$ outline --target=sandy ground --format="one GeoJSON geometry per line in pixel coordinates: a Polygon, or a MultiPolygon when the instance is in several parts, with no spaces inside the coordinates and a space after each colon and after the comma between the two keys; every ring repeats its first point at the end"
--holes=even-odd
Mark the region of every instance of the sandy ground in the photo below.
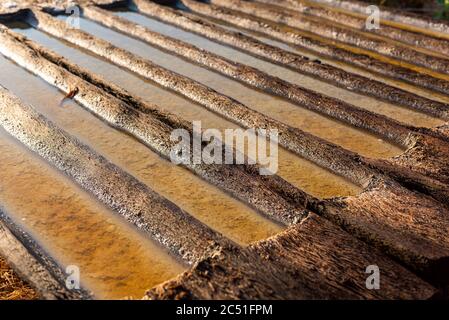
{"type": "Polygon", "coordinates": [[[0,256],[0,300],[26,300],[37,299],[37,295],[35,291],[22,281],[0,256]]]}

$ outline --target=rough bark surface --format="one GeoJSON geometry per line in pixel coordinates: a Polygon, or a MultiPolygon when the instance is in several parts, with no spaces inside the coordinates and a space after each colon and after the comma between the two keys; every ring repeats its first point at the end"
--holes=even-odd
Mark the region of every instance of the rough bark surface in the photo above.
{"type": "Polygon", "coordinates": [[[321,20],[316,20],[302,14],[285,10],[280,10],[275,7],[269,7],[258,4],[237,0],[212,0],[211,3],[224,7],[265,19],[269,21],[284,24],[288,26],[312,33],[316,35],[365,49],[411,63],[416,65],[420,65],[438,72],[446,73],[449,69],[449,61],[448,59],[427,54],[417,51],[405,46],[374,37],[321,20]]]}
{"type": "Polygon", "coordinates": [[[96,153],[87,146],[82,144],[39,114],[29,106],[26,105],[0,86],[0,123],[4,129],[21,142],[73,179],[85,189],[93,194],[101,201],[152,237],[186,262],[192,264],[200,258],[209,250],[222,245],[232,245],[227,240],[137,180],[96,153]]]}
{"type": "MultiPolygon", "coordinates": [[[[235,26],[260,33],[289,44],[297,46],[314,53],[344,62],[362,69],[371,71],[389,77],[432,89],[427,82],[434,83],[442,83],[440,79],[417,72],[411,69],[411,64],[407,67],[402,67],[401,65],[388,63],[368,55],[349,50],[331,43],[320,41],[315,37],[299,32],[288,27],[282,26],[266,21],[261,20],[236,11],[214,5],[210,5],[190,0],[182,0],[193,12],[212,18],[217,19],[235,26]]],[[[447,86],[447,81],[443,80],[442,86],[447,86]]]]}
{"type": "Polygon", "coordinates": [[[445,39],[406,30],[380,22],[380,28],[366,29],[366,18],[359,16],[336,10],[331,7],[322,6],[312,3],[304,1],[286,0],[257,0],[254,2],[265,3],[278,6],[281,8],[288,8],[296,11],[308,16],[322,18],[332,22],[359,30],[367,33],[371,33],[412,45],[422,47],[432,51],[449,55],[449,41],[445,39]]]}
{"type": "MultiPolygon", "coordinates": [[[[260,176],[257,166],[186,165],[188,169],[261,213],[290,226],[287,230],[269,239],[241,248],[192,217],[51,123],[0,86],[0,123],[8,132],[70,177],[95,196],[192,266],[189,271],[148,291],[147,299],[425,299],[445,296],[440,289],[448,285],[449,255],[449,132],[447,124],[432,129],[414,128],[289,83],[245,65],[236,63],[191,45],[154,32],[93,6],[125,5],[158,19],[251,54],[354,91],[419,110],[445,119],[449,118],[448,105],[359,76],[263,43],[249,36],[227,30],[185,11],[164,7],[148,1],[82,0],[75,2],[84,9],[85,17],[121,31],[240,81],[362,128],[378,133],[408,148],[406,152],[392,159],[369,159],[254,111],[233,99],[79,30],[73,29],[50,15],[65,12],[69,1],[18,1],[14,4],[0,4],[0,20],[24,19],[33,26],[91,52],[180,94],[244,127],[275,128],[280,131],[280,142],[285,148],[365,187],[359,196],[324,200],[316,199],[277,176],[260,176]],[[368,290],[366,267],[377,265],[381,273],[381,290],[368,290]]],[[[190,129],[188,122],[167,112],[160,106],[148,103],[65,58],[1,26],[0,31],[0,53],[64,92],[77,88],[76,102],[110,125],[130,134],[167,159],[173,144],[168,137],[174,128],[190,129]]],[[[4,215],[0,215],[0,254],[47,299],[68,299],[91,298],[90,294],[67,292],[63,284],[63,271],[32,239],[4,215]]],[[[227,20],[245,28],[253,28],[284,40],[289,37],[320,53],[338,55],[364,68],[425,87],[449,93],[449,82],[318,43],[274,23],[263,23],[246,15],[208,4],[185,0],[184,5],[207,16],[227,20]]],[[[249,8],[258,9],[253,13],[266,19],[290,23],[302,13],[315,16],[304,27],[316,26],[313,19],[340,17],[345,15],[319,6],[307,13],[305,7],[292,5],[302,1],[282,0],[288,10],[278,9],[270,17],[259,2],[273,3],[267,0],[249,2],[212,0],[211,2],[249,13],[249,8]]],[[[429,35],[416,35],[390,26],[389,35],[428,42],[429,35]]],[[[389,52],[410,59],[411,51],[389,52]]],[[[322,32],[341,30],[322,25],[322,32]]],[[[350,41],[368,41],[369,37],[346,39],[350,41]]],[[[424,43],[443,46],[444,41],[424,43]]],[[[428,66],[439,65],[434,58],[428,66]]],[[[419,55],[415,64],[424,64],[419,55]]],[[[348,23],[358,23],[354,16],[348,23]]],[[[356,3],[335,0],[334,3],[356,3]]],[[[364,43],[371,46],[381,43],[364,43]]]]}
{"type": "MultiPolygon", "coordinates": [[[[124,102],[106,93],[99,88],[45,59],[18,39],[24,38],[0,26],[0,36],[4,44],[0,49],[2,53],[33,73],[38,75],[64,92],[68,92],[75,86],[80,91],[74,99],[91,112],[117,129],[122,130],[134,136],[166,159],[170,159],[170,152],[176,143],[170,139],[171,132],[176,128],[169,125],[175,117],[170,117],[165,122],[160,121],[161,112],[158,118],[154,118],[151,113],[142,112],[128,105],[124,102]]],[[[248,203],[257,210],[283,223],[290,223],[299,219],[302,214],[302,208],[297,208],[262,183],[261,176],[257,173],[250,174],[238,166],[197,164],[191,162],[185,166],[209,182],[223,189],[239,199],[248,203]]]]}
{"type": "MultiPolygon", "coordinates": [[[[449,33],[449,23],[441,20],[437,21],[432,18],[410,13],[404,13],[403,11],[386,7],[381,7],[381,16],[383,19],[400,23],[407,25],[412,25],[424,29],[430,29],[438,32],[445,33],[449,33]]],[[[366,3],[360,1],[354,0],[313,0],[316,2],[341,8],[349,11],[353,11],[365,15],[366,3]]],[[[295,0],[289,0],[292,1],[297,1],[295,0]]]]}
{"type": "Polygon", "coordinates": [[[331,223],[311,213],[303,222],[272,238],[257,243],[245,249],[232,252],[218,252],[213,256],[200,262],[184,274],[149,291],[145,298],[151,299],[327,299],[427,299],[436,294],[436,290],[400,266],[365,244],[355,239],[345,232],[331,223]],[[378,265],[383,275],[382,290],[367,290],[366,285],[366,268],[370,265],[378,265]],[[409,287],[405,291],[402,286],[409,287]]]}

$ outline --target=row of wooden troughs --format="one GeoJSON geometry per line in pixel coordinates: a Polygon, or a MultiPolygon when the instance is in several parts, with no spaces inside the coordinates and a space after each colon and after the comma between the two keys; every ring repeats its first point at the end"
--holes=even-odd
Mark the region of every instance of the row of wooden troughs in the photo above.
{"type": "Polygon", "coordinates": [[[191,299],[418,299],[445,298],[449,280],[449,24],[380,7],[380,28],[367,29],[366,3],[350,0],[226,0],[194,1],[101,0],[66,2],[16,0],[0,6],[0,255],[44,299],[100,299],[104,298],[191,299]],[[279,170],[275,175],[260,175],[260,165],[244,164],[170,163],[170,155],[177,142],[170,138],[173,131],[182,128],[191,134],[193,120],[220,131],[229,128],[278,130],[279,170]],[[370,270],[379,270],[381,287],[370,287],[370,270]]]}

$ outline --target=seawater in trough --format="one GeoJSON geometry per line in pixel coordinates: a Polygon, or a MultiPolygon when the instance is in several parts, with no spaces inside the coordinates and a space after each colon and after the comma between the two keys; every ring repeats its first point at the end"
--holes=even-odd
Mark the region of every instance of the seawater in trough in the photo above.
{"type": "MultiPolygon", "coordinates": [[[[123,70],[118,67],[99,58],[88,54],[74,47],[33,29],[14,29],[35,41],[51,49],[81,66],[86,68],[121,86],[137,96],[141,97],[147,101],[157,104],[163,109],[179,115],[189,121],[201,121],[204,128],[215,128],[222,130],[229,128],[237,128],[238,126],[180,96],[151,83],[123,70]]],[[[318,197],[326,197],[350,195],[358,193],[360,189],[346,180],[324,169],[285,150],[280,147],[279,152],[279,175],[288,181],[318,197]]],[[[185,194],[189,205],[182,206],[194,215],[199,203],[203,203],[208,199],[200,196],[194,202],[190,195],[185,194]]],[[[171,188],[172,183],[163,183],[162,187],[167,191],[171,188]]],[[[170,196],[179,197],[179,192],[174,192],[170,196]]],[[[172,201],[182,203],[180,199],[176,198],[172,201]]],[[[163,194],[167,196],[166,191],[159,191],[163,194]]],[[[183,179],[176,179],[180,184],[183,179]]],[[[139,150],[146,147],[139,146],[139,150]]],[[[226,81],[232,81],[225,78],[226,81]]]]}
{"type": "Polygon", "coordinates": [[[402,149],[372,135],[302,108],[283,99],[272,96],[250,88],[226,77],[201,67],[139,41],[104,27],[85,19],[80,19],[80,25],[81,29],[108,41],[117,46],[148,59],[161,66],[202,83],[215,90],[231,97],[243,103],[251,108],[292,126],[311,133],[348,149],[364,155],[379,158],[386,158],[400,154],[402,149]]]}
{"type": "MultiPolygon", "coordinates": [[[[449,103],[449,96],[434,91],[428,90],[422,87],[375,73],[365,69],[354,66],[345,62],[333,59],[327,56],[321,56],[316,53],[307,50],[294,45],[283,42],[269,37],[269,36],[248,30],[241,29],[230,25],[221,21],[213,21],[223,28],[227,30],[244,34],[256,39],[261,42],[281,49],[290,52],[307,57],[312,60],[316,60],[331,66],[339,68],[351,73],[359,75],[405,90],[436,101],[440,101],[445,103],[449,103]]],[[[392,113],[388,112],[388,108],[385,108],[384,103],[378,101],[381,107],[371,111],[382,113],[401,121],[408,122],[404,119],[411,116],[401,117],[405,111],[407,114],[410,110],[399,110],[402,108],[398,106],[398,113],[392,113]]],[[[419,116],[415,125],[418,124],[425,126],[437,125],[445,122],[429,116],[429,115],[417,113],[419,116]]],[[[346,100],[347,93],[342,93],[341,99],[352,103],[360,107],[369,109],[371,105],[375,106],[375,102],[364,105],[352,100],[346,100]]],[[[360,96],[364,98],[357,101],[362,101],[368,97],[360,96]]],[[[416,112],[411,112],[412,117],[416,112]]],[[[314,88],[318,90],[320,88],[314,88]]],[[[301,84],[305,86],[306,84],[301,84]]]]}
{"type": "MultiPolygon", "coordinates": [[[[367,110],[382,114],[411,125],[427,127],[433,127],[444,123],[444,120],[435,118],[425,114],[403,107],[378,100],[342,89],[327,83],[274,64],[256,58],[232,48],[217,43],[195,34],[139,14],[131,12],[124,12],[118,11],[117,15],[124,18],[147,27],[151,30],[189,43],[217,54],[229,59],[251,66],[287,81],[330,96],[337,97],[342,100],[367,110]]],[[[280,117],[291,109],[283,111],[279,111],[280,117]]],[[[303,123],[298,127],[303,127],[303,123]]]]}
{"type": "Polygon", "coordinates": [[[70,101],[60,108],[59,103],[64,95],[40,79],[31,75],[24,70],[1,57],[4,72],[0,77],[0,82],[14,92],[17,92],[20,98],[34,106],[40,112],[68,132],[81,140],[160,194],[180,206],[203,222],[237,242],[243,244],[247,244],[270,236],[282,230],[280,226],[263,217],[247,206],[207,183],[185,169],[175,165],[161,157],[133,138],[110,127],[74,103],[70,101]]]}
{"type": "MultiPolygon", "coordinates": [[[[7,213],[17,223],[25,228],[64,268],[70,265],[79,267],[81,284],[93,292],[96,298],[105,299],[118,299],[128,297],[140,298],[146,290],[181,273],[186,267],[149,239],[108,209],[54,168],[38,157],[0,128],[0,202],[7,213]]],[[[17,81],[21,75],[6,68],[4,59],[0,58],[2,69],[2,78],[7,77],[17,81]]],[[[41,89],[31,81],[24,81],[30,88],[41,89]]],[[[33,94],[44,97],[45,93],[37,89],[33,94]]]]}
{"type": "MultiPolygon", "coordinates": [[[[448,147],[442,133],[417,126],[432,128],[443,122],[433,117],[449,120],[449,104],[439,103],[388,86],[264,44],[241,34],[227,33],[206,21],[219,16],[197,1],[183,0],[192,9],[203,6],[206,20],[189,20],[189,14],[146,1],[134,0],[127,10],[140,10],[141,14],[102,10],[92,2],[82,2],[81,31],[36,7],[14,17],[30,25],[0,25],[0,113],[0,209],[3,223],[19,238],[16,242],[4,242],[10,235],[2,232],[2,254],[22,277],[42,292],[61,291],[39,283],[39,279],[64,278],[63,269],[70,264],[80,267],[82,284],[99,298],[141,297],[146,289],[145,298],[252,299],[338,298],[391,299],[428,298],[448,282],[443,271],[447,266],[447,220],[442,214],[447,206],[445,160],[448,147]],[[204,129],[267,128],[277,128],[280,133],[280,176],[264,177],[254,167],[186,164],[179,167],[168,160],[174,144],[171,132],[200,120],[204,129]],[[364,269],[374,261],[384,271],[383,290],[366,291],[364,269]],[[23,244],[38,261],[30,269],[29,256],[16,254],[23,244]],[[53,275],[47,278],[35,272],[41,266],[53,275]],[[186,42],[182,43],[155,33],[151,29],[186,42]],[[349,271],[355,281],[341,281],[349,271]],[[61,270],[50,265],[52,258],[60,264],[61,270]],[[298,186],[292,189],[281,177],[298,186]],[[197,35],[179,28],[196,30],[197,35]],[[70,90],[70,99],[61,99],[70,90]],[[147,30],[131,21],[148,26],[147,30]],[[421,111],[432,116],[420,117],[421,111]]],[[[354,66],[440,92],[449,91],[448,81],[423,81],[432,77],[409,72],[400,66],[362,56],[362,51],[333,50],[330,45],[299,38],[297,44],[354,66]]],[[[277,32],[254,22],[253,28],[287,42],[295,40],[293,32],[277,32]]],[[[221,14],[224,20],[238,24],[237,14],[221,14]]],[[[249,20],[242,28],[253,29],[249,20]]],[[[77,298],[65,293],[58,297],[77,298]]]]}

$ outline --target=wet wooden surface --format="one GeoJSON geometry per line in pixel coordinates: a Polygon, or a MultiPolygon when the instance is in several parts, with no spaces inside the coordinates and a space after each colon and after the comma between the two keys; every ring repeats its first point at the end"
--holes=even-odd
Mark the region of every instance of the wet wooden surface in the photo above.
{"type": "MultiPolygon", "coordinates": [[[[348,14],[329,7],[315,6],[310,11],[290,0],[277,2],[276,15],[267,16],[267,0],[253,1],[242,6],[238,0],[227,2],[214,0],[212,5],[186,0],[185,4],[194,14],[141,0],[131,1],[127,12],[106,11],[111,1],[78,1],[86,10],[85,19],[97,20],[103,27],[84,19],[83,30],[70,29],[63,21],[43,12],[63,13],[69,2],[34,1],[33,13],[22,11],[30,6],[29,0],[0,7],[3,20],[20,20],[63,41],[71,42],[72,48],[87,50],[108,69],[118,66],[153,82],[141,82],[142,88],[153,86],[160,91],[160,100],[151,95],[142,96],[124,83],[112,83],[106,73],[106,80],[84,64],[78,53],[61,56],[53,52],[50,39],[38,44],[2,27],[2,53],[8,58],[67,94],[75,83],[78,90],[73,99],[104,122],[103,133],[119,128],[140,140],[131,142],[143,149],[150,147],[154,154],[167,157],[169,130],[186,126],[192,120],[182,108],[165,110],[164,92],[176,92],[188,99],[197,116],[207,118],[212,126],[225,117],[230,126],[274,126],[282,131],[281,145],[296,156],[287,158],[296,163],[305,159],[318,167],[310,170],[329,170],[323,179],[333,179],[331,173],[343,176],[362,189],[339,198],[327,199],[307,189],[307,174],[290,185],[288,176],[299,167],[286,166],[275,176],[260,177],[256,167],[224,168],[215,167],[187,168],[204,180],[232,196],[235,208],[288,225],[286,231],[259,220],[268,230],[243,242],[247,247],[232,242],[239,237],[225,231],[243,232],[238,219],[229,220],[229,227],[220,234],[209,228],[215,220],[190,218],[196,207],[186,203],[186,213],[159,197],[161,193],[176,203],[185,201],[156,184],[150,185],[157,190],[145,192],[150,181],[136,171],[136,179],[125,172],[115,175],[115,182],[93,173],[112,169],[95,152],[101,150],[127,170],[126,158],[115,157],[105,145],[83,133],[89,142],[85,165],[101,168],[89,175],[81,163],[68,170],[73,142],[61,133],[71,124],[61,115],[55,126],[40,122],[57,138],[67,142],[56,147],[34,134],[29,121],[17,123],[3,116],[2,125],[16,138],[71,177],[93,195],[127,218],[143,215],[146,221],[135,223],[167,249],[193,266],[185,272],[149,291],[144,298],[159,299],[425,299],[440,295],[443,287],[448,285],[449,251],[449,171],[449,142],[447,126],[447,97],[440,95],[449,91],[449,76],[445,74],[446,42],[419,29],[417,20],[387,14],[395,23],[383,22],[386,32],[373,35],[362,32],[352,34],[347,27],[356,27],[361,18],[355,14],[340,30],[347,38],[331,40],[332,21],[348,14]],[[140,200],[130,195],[132,190],[151,195],[162,204],[151,212],[139,209],[140,200]],[[381,290],[368,290],[366,268],[372,265],[379,267],[382,279],[381,290]],[[358,147],[357,139],[339,140],[336,136],[357,137],[354,127],[366,136],[364,149],[358,147]],[[378,45],[404,49],[402,57],[397,51],[367,53],[378,45]],[[312,17],[309,24],[296,24],[293,18],[308,11],[312,17]],[[312,25],[321,21],[323,34],[310,35],[312,25]],[[404,44],[414,38],[423,47],[416,50],[404,44]],[[295,104],[308,108],[307,113],[297,113],[295,104]],[[413,28],[402,27],[397,21],[413,23],[413,28]],[[162,212],[173,212],[168,224],[162,212]],[[302,55],[305,48],[311,52],[312,59],[302,55]],[[126,189],[114,187],[132,181],[126,189]],[[277,99],[273,95],[280,95],[292,105],[277,99]],[[271,107],[257,107],[270,100],[271,107]],[[216,242],[205,248],[200,242],[216,242]],[[330,124],[324,129],[319,127],[320,122],[330,124]],[[102,9],[88,7],[94,4],[101,5],[102,9]],[[442,46],[441,53],[430,52],[442,46]],[[315,117],[319,113],[332,119],[315,117]],[[316,119],[316,131],[310,120],[316,119]],[[106,28],[120,30],[119,34],[106,28]]],[[[2,100],[20,107],[20,91],[2,95],[2,100]]],[[[41,249],[25,244],[24,254],[41,249]]],[[[69,129],[78,137],[84,135],[74,126],[69,129]]],[[[42,290],[51,296],[53,289],[42,284],[42,290]]],[[[33,273],[20,272],[27,279],[33,279],[33,273]]],[[[191,173],[182,176],[181,186],[191,173]]],[[[57,119],[46,110],[45,117],[57,119]]],[[[173,268],[175,274],[183,271],[173,268]]]]}

